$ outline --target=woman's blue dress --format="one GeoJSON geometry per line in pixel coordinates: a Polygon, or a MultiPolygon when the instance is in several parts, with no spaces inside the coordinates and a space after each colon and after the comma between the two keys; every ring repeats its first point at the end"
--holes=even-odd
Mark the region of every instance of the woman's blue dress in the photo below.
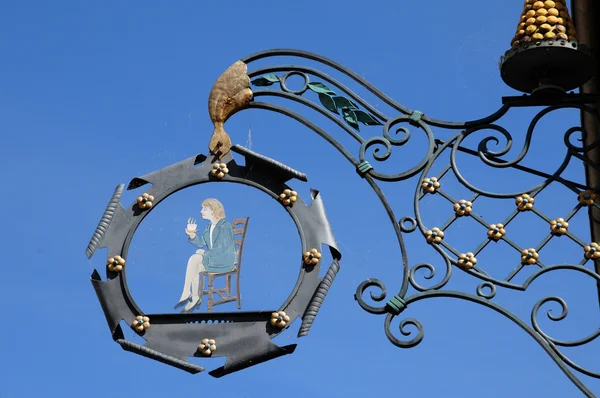
{"type": "Polygon", "coordinates": [[[216,273],[228,272],[234,268],[236,253],[233,229],[230,223],[223,219],[216,224],[213,233],[213,246],[210,245],[210,230],[211,224],[207,225],[202,235],[198,235],[193,239],[188,239],[190,243],[199,248],[206,248],[203,257],[203,264],[207,272],[216,273]]]}

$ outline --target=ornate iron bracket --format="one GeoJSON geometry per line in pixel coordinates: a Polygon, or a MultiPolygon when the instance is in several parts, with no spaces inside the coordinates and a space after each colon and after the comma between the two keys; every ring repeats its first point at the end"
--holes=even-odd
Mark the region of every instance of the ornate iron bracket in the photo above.
{"type": "Polygon", "coordinates": [[[463,122],[453,122],[437,120],[422,112],[404,107],[352,71],[325,57],[299,50],[276,49],[257,53],[241,60],[250,67],[254,61],[283,57],[292,57],[316,62],[345,76],[389,106],[396,114],[388,116],[370,104],[337,79],[313,67],[291,64],[264,66],[248,72],[253,88],[253,99],[246,108],[261,109],[286,115],[314,131],[343,155],[357,172],[375,192],[388,215],[397,238],[402,258],[402,278],[396,294],[390,297],[383,282],[376,279],[365,280],[358,287],[354,298],[365,311],[384,316],[385,334],[394,345],[404,348],[414,347],[424,339],[423,325],[417,319],[405,319],[400,322],[400,332],[404,337],[413,335],[406,328],[411,324],[418,331],[408,342],[395,336],[390,329],[391,322],[413,303],[427,298],[448,297],[474,302],[494,310],[512,321],[533,337],[579,389],[589,396],[594,395],[576,375],[574,371],[600,379],[600,374],[580,366],[563,354],[560,348],[585,345],[598,337],[600,329],[579,340],[564,341],[553,338],[542,330],[537,320],[539,308],[552,301],[562,307],[559,315],[547,314],[552,321],[565,319],[568,311],[566,303],[562,298],[553,296],[540,299],[532,310],[529,324],[494,301],[498,287],[523,292],[542,275],[559,270],[581,273],[599,282],[600,278],[589,264],[600,259],[600,245],[581,239],[569,230],[569,220],[577,213],[591,207],[598,207],[597,196],[599,187],[590,187],[568,180],[562,174],[572,162],[581,162],[600,171],[600,166],[589,160],[587,154],[598,146],[597,138],[591,145],[577,145],[576,139],[585,140],[589,134],[580,126],[570,128],[564,135],[565,155],[559,167],[550,174],[521,164],[530,148],[533,135],[540,120],[558,109],[573,109],[599,117],[595,104],[600,100],[600,95],[566,93],[550,90],[539,94],[503,98],[501,107],[495,112],[481,119],[463,122]],[[527,189],[505,193],[492,192],[479,188],[462,176],[456,158],[458,152],[472,155],[489,167],[503,169],[510,168],[543,178],[542,182],[527,189]],[[368,161],[367,153],[377,162],[384,162],[391,156],[393,149],[407,145],[414,131],[420,131],[427,139],[426,153],[419,162],[393,174],[378,171],[377,165],[368,161]],[[431,279],[438,271],[430,262],[410,266],[404,235],[417,232],[443,260],[443,279],[431,286],[423,286],[416,281],[416,273],[426,271],[425,279],[431,279]],[[489,245],[502,240],[514,249],[518,265],[504,278],[492,277],[477,261],[477,256],[489,245]],[[512,147],[513,138],[509,131],[496,123],[513,108],[544,107],[530,121],[521,152],[512,160],[502,159],[512,147]],[[516,217],[527,212],[535,215],[548,224],[548,236],[536,247],[520,247],[510,239],[510,224],[516,217]],[[482,243],[471,252],[460,252],[444,239],[446,229],[460,217],[468,217],[480,224],[487,234],[482,234],[482,243]],[[403,181],[416,176],[418,181],[414,191],[414,215],[397,217],[377,182],[403,181]],[[552,183],[562,185],[573,192],[573,210],[557,220],[547,216],[535,204],[535,197],[552,183]],[[357,148],[354,153],[322,128],[300,114],[280,105],[266,102],[271,96],[301,104],[329,119],[356,142],[357,148]],[[549,242],[558,238],[572,240],[581,247],[581,256],[571,264],[553,264],[540,253],[549,242]],[[426,225],[421,216],[421,200],[429,194],[445,198],[454,214],[442,225],[426,225]],[[476,201],[480,198],[513,200],[514,211],[492,221],[478,214],[476,201]],[[444,289],[457,269],[481,281],[475,292],[461,292],[444,289]],[[468,198],[454,198],[444,190],[444,177],[452,175],[473,195],[468,198]],[[491,135],[480,139],[477,148],[473,149],[463,144],[466,138],[479,136],[485,130],[493,130],[505,143],[502,148],[494,151],[489,148],[490,143],[500,144],[500,139],[491,135]],[[362,126],[382,126],[382,134],[365,138],[359,133],[362,126]],[[513,278],[526,267],[535,267],[536,271],[523,283],[512,282],[513,278]],[[291,76],[300,76],[305,80],[300,88],[293,90],[288,87],[287,80],[291,76]],[[436,138],[432,127],[457,131],[454,135],[444,139],[436,138]],[[441,173],[431,174],[432,167],[443,161],[443,154],[450,156],[441,173]],[[378,304],[368,304],[364,297],[369,288],[377,288],[378,292],[369,294],[371,300],[378,304]]]}

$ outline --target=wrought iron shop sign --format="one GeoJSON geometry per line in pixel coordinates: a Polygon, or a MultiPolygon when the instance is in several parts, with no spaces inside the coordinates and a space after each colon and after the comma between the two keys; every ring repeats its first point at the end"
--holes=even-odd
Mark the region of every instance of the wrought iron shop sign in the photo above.
{"type": "Polygon", "coordinates": [[[188,361],[189,357],[209,358],[227,356],[225,365],[210,371],[211,376],[219,377],[293,352],[297,344],[280,347],[270,341],[299,318],[303,319],[297,336],[306,336],[339,269],[340,252],[337,248],[319,191],[312,189],[309,206],[288,183],[293,180],[307,181],[306,175],[274,160],[237,145],[233,146],[222,125],[229,115],[247,105],[252,95],[245,64],[238,62],[231,66],[216,82],[209,98],[210,115],[215,127],[208,155],[200,154],[149,174],[132,179],[126,189],[136,189],[151,184],[149,189],[125,207],[120,200],[125,186],[121,184],[117,187],[85,252],[90,259],[98,248],[108,248],[105,280],[96,269],[92,275],[92,282],[105,315],[113,338],[124,349],[193,373],[202,372],[204,368],[188,361]],[[268,308],[258,311],[243,311],[241,281],[244,277],[243,257],[246,235],[253,233],[250,217],[226,220],[224,205],[216,198],[205,198],[201,203],[200,218],[190,216],[183,228],[190,244],[190,254],[187,264],[180,265],[184,279],[181,296],[176,297],[174,308],[180,313],[168,314],[151,314],[144,311],[136,302],[129,289],[126,276],[128,251],[132,238],[146,216],[172,193],[200,184],[220,184],[226,182],[242,184],[259,190],[276,200],[285,208],[297,227],[303,250],[298,255],[299,277],[288,298],[277,308],[268,308]],[[123,319],[132,329],[146,340],[145,346],[126,340],[120,324],[123,319]],[[237,312],[213,312],[216,306],[232,302],[237,305],[237,312]],[[329,247],[333,261],[329,264],[322,264],[321,247],[329,247]],[[324,277],[319,276],[320,267],[328,267],[324,277]],[[243,160],[243,165],[238,163],[233,153],[243,160]]]}
{"type": "Polygon", "coordinates": [[[407,109],[350,70],[325,57],[303,51],[278,49],[259,52],[234,63],[216,82],[209,98],[209,112],[215,127],[207,155],[199,155],[131,181],[129,189],[151,183],[153,187],[126,208],[119,201],[124,185],[118,186],[86,251],[90,258],[98,247],[109,248],[105,280],[95,270],[91,278],[115,341],[125,349],[192,372],[204,370],[186,361],[187,356],[228,356],[224,367],[211,371],[216,377],[292,352],[295,346],[279,347],[269,341],[298,317],[302,318],[299,337],[307,333],[339,268],[340,255],[318,191],[313,191],[309,207],[289,183],[290,179],[306,181],[306,176],[278,162],[232,143],[223,126],[228,118],[242,109],[261,109],[282,114],[305,125],[338,150],[377,195],[390,220],[401,253],[401,281],[392,294],[379,279],[367,279],[357,287],[355,299],[365,311],[381,316],[386,336],[396,347],[409,348],[423,342],[424,327],[416,318],[400,319],[400,337],[389,326],[412,304],[425,299],[444,297],[465,300],[485,306],[508,318],[530,335],[587,396],[594,396],[577,374],[600,378],[600,374],[578,364],[566,355],[563,348],[582,346],[598,338],[600,329],[570,342],[547,335],[538,322],[538,311],[549,302],[561,307],[559,315],[547,314],[552,321],[564,320],[568,311],[566,301],[556,295],[542,298],[532,308],[529,323],[494,301],[498,289],[524,292],[546,274],[561,270],[583,275],[600,283],[594,264],[600,260],[600,243],[575,235],[571,224],[574,216],[599,207],[599,187],[570,181],[563,173],[569,165],[578,163],[594,174],[600,170],[590,154],[598,150],[598,135],[577,125],[564,132],[561,163],[550,174],[522,165],[541,119],[560,109],[572,109],[598,118],[599,95],[569,93],[589,80],[593,72],[589,51],[579,41],[564,1],[526,1],[509,51],[500,59],[501,78],[510,86],[527,94],[503,98],[501,108],[485,118],[463,122],[440,121],[418,110],[407,109]],[[182,273],[189,275],[175,304],[181,314],[147,314],[136,304],[127,287],[127,251],[132,237],[145,216],[175,191],[198,184],[242,183],[265,193],[283,205],[298,228],[303,250],[298,255],[299,279],[287,300],[278,308],[245,313],[239,291],[245,235],[253,233],[250,219],[222,220],[222,207],[217,199],[203,201],[201,219],[190,217],[185,228],[192,253],[182,273]],[[508,169],[539,177],[541,182],[514,192],[492,192],[481,188],[462,175],[455,158],[459,152],[469,154],[486,166],[501,170],[508,169]],[[255,61],[276,59],[284,55],[333,69],[389,106],[395,112],[389,116],[356,94],[350,87],[313,66],[278,64],[248,70],[255,61]],[[513,145],[513,136],[497,122],[514,108],[541,107],[526,129],[523,147],[514,159],[504,159],[513,145]],[[427,138],[425,155],[413,164],[401,163],[403,170],[389,174],[377,168],[418,134],[427,138]],[[347,148],[317,124],[284,106],[267,101],[274,97],[299,104],[329,119],[354,141],[354,148],[347,148]],[[546,236],[534,246],[522,247],[513,239],[514,221],[525,214],[536,217],[546,225],[546,236]],[[380,188],[380,182],[402,182],[416,176],[417,184],[409,187],[413,197],[414,208],[397,213],[380,188]],[[505,276],[491,276],[490,265],[478,260],[484,251],[502,242],[512,251],[500,260],[515,265],[505,276]],[[469,250],[460,250],[450,244],[451,224],[466,217],[478,225],[467,233],[480,241],[469,250]],[[554,199],[564,201],[562,214],[550,215],[543,211],[543,196],[538,196],[551,185],[566,187],[572,194],[554,199]],[[578,254],[567,263],[556,263],[543,249],[560,240],[570,240],[579,246],[578,254]],[[442,201],[447,220],[432,226],[421,217],[425,198],[434,196],[442,201]],[[420,260],[421,252],[409,252],[404,239],[407,234],[417,234],[438,257],[441,267],[420,260]],[[478,281],[475,291],[450,291],[446,287],[457,271],[478,281]],[[125,340],[118,321],[125,320],[148,341],[144,346],[125,340]],[[483,216],[478,205],[482,200],[511,202],[510,211],[498,210],[483,216]],[[446,180],[455,178],[470,194],[455,198],[446,188],[446,180]],[[329,247],[333,259],[323,279],[317,275],[322,263],[321,247],[329,247]],[[237,302],[238,312],[211,312],[219,302],[237,302]],[[286,84],[290,76],[300,76],[304,83],[294,91],[286,84]],[[524,282],[517,282],[515,277],[526,270],[531,271],[524,282]],[[495,152],[487,147],[491,141],[500,144],[505,146],[495,152]],[[448,130],[442,139],[435,136],[433,128],[448,130]],[[479,142],[475,149],[464,145],[467,138],[479,142]],[[418,282],[418,275],[424,276],[429,283],[418,282]],[[198,312],[206,302],[208,312],[198,312]],[[364,132],[379,129],[375,136],[364,132]],[[243,166],[236,160],[243,157],[243,166]]]}

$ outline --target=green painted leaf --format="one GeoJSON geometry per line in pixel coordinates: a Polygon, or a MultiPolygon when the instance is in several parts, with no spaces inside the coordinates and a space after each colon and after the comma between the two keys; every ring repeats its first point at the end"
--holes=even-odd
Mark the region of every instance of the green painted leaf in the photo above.
{"type": "Polygon", "coordinates": [[[337,109],[336,104],[334,100],[330,95],[323,93],[319,93],[318,96],[322,105],[328,109],[329,110],[337,114],[339,114],[338,110],[337,109]]]}
{"type": "Polygon", "coordinates": [[[258,78],[252,81],[252,84],[256,86],[269,86],[273,84],[274,83],[279,82],[279,77],[273,74],[269,74],[271,75],[265,75],[258,78]]]}
{"type": "Polygon", "coordinates": [[[349,125],[353,127],[357,130],[360,130],[357,120],[357,117],[354,110],[347,108],[342,108],[343,117],[349,125]]]}
{"type": "Polygon", "coordinates": [[[355,103],[348,99],[344,97],[340,96],[337,96],[333,98],[335,102],[337,107],[340,108],[358,109],[358,107],[355,103]]]}
{"type": "Polygon", "coordinates": [[[368,113],[361,110],[354,110],[356,116],[358,121],[366,125],[381,125],[382,123],[373,116],[368,113]]]}
{"type": "Polygon", "coordinates": [[[335,92],[334,92],[325,85],[323,83],[317,82],[310,82],[312,83],[308,83],[308,88],[317,93],[322,93],[331,95],[335,95],[335,92]]]}

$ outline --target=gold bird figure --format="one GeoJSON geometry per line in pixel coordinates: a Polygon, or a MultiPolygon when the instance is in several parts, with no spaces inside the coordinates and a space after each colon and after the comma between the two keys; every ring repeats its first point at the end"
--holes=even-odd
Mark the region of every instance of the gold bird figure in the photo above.
{"type": "Polygon", "coordinates": [[[232,65],[218,78],[213,86],[209,96],[208,104],[209,116],[214,126],[214,130],[209,145],[209,151],[220,159],[230,151],[232,143],[230,138],[223,127],[226,120],[234,113],[247,106],[253,95],[250,85],[250,79],[247,75],[247,65],[241,61],[237,61],[232,65]]]}

